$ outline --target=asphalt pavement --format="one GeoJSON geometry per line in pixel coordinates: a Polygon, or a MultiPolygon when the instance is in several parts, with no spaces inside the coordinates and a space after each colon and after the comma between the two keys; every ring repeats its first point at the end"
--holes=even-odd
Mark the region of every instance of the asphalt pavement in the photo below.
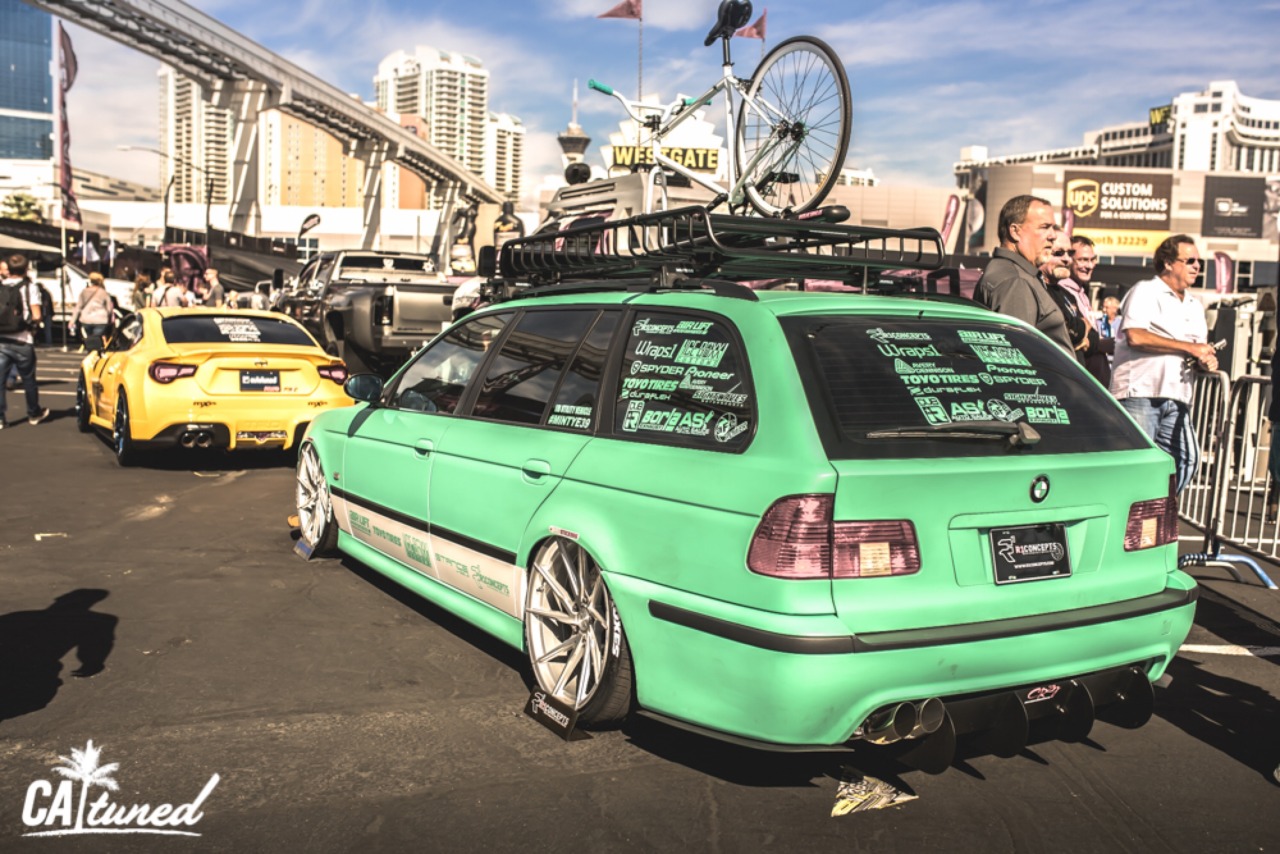
{"type": "MultiPolygon", "coordinates": [[[[279,453],[171,455],[128,470],[117,467],[104,437],[77,433],[73,415],[76,353],[40,351],[41,394],[55,416],[35,428],[21,422],[0,433],[0,648],[25,650],[0,676],[0,850],[7,851],[633,851],[735,851],[1232,852],[1280,850],[1280,787],[1272,775],[1280,759],[1280,596],[1214,568],[1193,570],[1203,585],[1196,626],[1156,697],[1156,716],[1139,731],[1099,723],[1084,743],[1037,742],[1010,760],[971,751],[941,776],[910,770],[873,747],[844,754],[777,755],[733,747],[640,719],[622,729],[566,744],[521,713],[531,686],[524,657],[348,559],[304,561],[292,552],[293,460],[279,453]],[[214,785],[178,828],[198,838],[133,834],[24,836],[73,824],[85,791],[87,808],[190,803],[214,785]],[[851,770],[880,777],[916,799],[886,809],[831,817],[839,783],[851,770]],[[91,739],[98,770],[116,789],[54,772],[85,761],[91,739]]],[[[21,393],[9,393],[10,415],[22,415],[21,393]]]]}

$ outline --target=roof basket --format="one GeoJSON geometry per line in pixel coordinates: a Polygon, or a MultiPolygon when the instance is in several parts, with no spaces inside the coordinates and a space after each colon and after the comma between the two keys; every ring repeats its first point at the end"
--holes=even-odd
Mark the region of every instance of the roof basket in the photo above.
{"type": "Polygon", "coordinates": [[[867,268],[938,269],[945,255],[940,233],[931,228],[905,230],[831,224],[816,219],[794,220],[708,214],[705,207],[693,206],[512,240],[502,245],[498,271],[503,279],[546,285],[583,279],[691,276],[706,276],[739,281],[785,278],[861,282],[867,268]]]}

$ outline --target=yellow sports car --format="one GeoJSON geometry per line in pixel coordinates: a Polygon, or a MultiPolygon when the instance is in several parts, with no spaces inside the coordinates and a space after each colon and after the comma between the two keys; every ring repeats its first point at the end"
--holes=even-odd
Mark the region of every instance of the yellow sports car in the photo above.
{"type": "Polygon", "coordinates": [[[301,325],[279,313],[250,310],[144,308],[126,318],[103,351],[90,354],[82,363],[77,390],[77,421],[82,433],[97,427],[110,430],[114,452],[120,465],[134,464],[142,451],[168,447],[241,449],[294,447],[317,412],[354,403],[343,391],[346,365],[323,351],[301,325]]]}

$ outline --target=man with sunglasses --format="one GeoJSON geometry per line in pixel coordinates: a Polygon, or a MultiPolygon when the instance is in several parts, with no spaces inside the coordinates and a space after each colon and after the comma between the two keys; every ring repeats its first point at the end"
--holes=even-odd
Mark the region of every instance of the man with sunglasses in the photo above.
{"type": "Polygon", "coordinates": [[[1174,458],[1176,469],[1176,487],[1179,492],[1192,480],[1200,456],[1191,421],[1190,405],[1193,391],[1194,368],[1215,371],[1218,366],[1214,348],[1209,343],[1204,308],[1198,299],[1185,293],[1198,279],[1202,262],[1193,239],[1181,233],[1164,240],[1153,255],[1157,276],[1134,285],[1126,295],[1121,306],[1121,334],[1117,337],[1111,391],[1155,443],[1174,458]]]}

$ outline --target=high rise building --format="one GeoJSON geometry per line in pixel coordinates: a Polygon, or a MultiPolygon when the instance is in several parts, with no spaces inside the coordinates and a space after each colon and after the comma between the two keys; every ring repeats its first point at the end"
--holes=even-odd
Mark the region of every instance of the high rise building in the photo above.
{"type": "Polygon", "coordinates": [[[417,115],[427,120],[427,141],[477,174],[482,174],[485,167],[485,139],[488,116],[489,73],[475,57],[418,46],[412,53],[399,50],[380,61],[374,81],[377,107],[392,116],[417,115]]]}
{"type": "Polygon", "coordinates": [[[229,198],[230,156],[234,126],[230,111],[212,105],[199,83],[168,66],[163,66],[158,73],[160,84],[160,148],[164,155],[160,162],[161,187],[173,182],[169,196],[171,203],[225,203],[229,198]]]}
{"type": "Polygon", "coordinates": [[[365,168],[360,160],[347,156],[341,142],[321,129],[278,110],[266,110],[258,116],[260,201],[266,205],[337,207],[359,207],[362,202],[361,194],[365,168]]]}
{"type": "Polygon", "coordinates": [[[525,129],[519,118],[506,114],[490,114],[486,127],[485,149],[486,153],[484,170],[481,174],[486,182],[513,201],[519,200],[525,129]]]}
{"type": "MultiPolygon", "coordinates": [[[[410,51],[401,50],[388,55],[379,63],[375,83],[375,106],[406,126],[412,126],[418,135],[511,198],[515,200],[520,192],[525,130],[518,117],[490,113],[488,105],[490,75],[479,60],[469,55],[419,46],[410,51]]],[[[396,195],[388,206],[408,208],[418,196],[415,181],[404,181],[404,173],[397,173],[394,180],[389,179],[384,189],[396,195]]],[[[439,209],[444,203],[443,188],[433,187],[422,195],[424,206],[439,209]]]]}
{"type": "Polygon", "coordinates": [[[0,158],[30,160],[50,160],[53,156],[53,136],[54,119],[53,80],[50,73],[52,59],[52,20],[49,14],[20,2],[6,2],[0,5],[0,52],[6,67],[0,77],[0,158]]]}

